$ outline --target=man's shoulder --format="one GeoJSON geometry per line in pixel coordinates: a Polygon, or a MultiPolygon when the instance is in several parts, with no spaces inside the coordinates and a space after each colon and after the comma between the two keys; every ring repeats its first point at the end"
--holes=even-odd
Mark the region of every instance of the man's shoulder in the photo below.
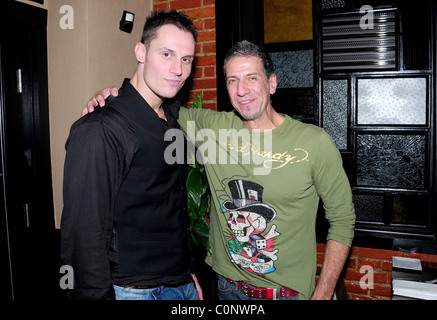
{"type": "Polygon", "coordinates": [[[309,123],[302,122],[301,120],[296,119],[291,116],[287,115],[285,115],[286,118],[289,126],[296,130],[305,132],[307,134],[322,134],[324,131],[324,129],[313,124],[309,123]]]}
{"type": "Polygon", "coordinates": [[[125,121],[124,117],[116,110],[110,106],[107,105],[103,107],[96,107],[94,111],[87,114],[76,120],[73,125],[74,127],[79,126],[83,124],[100,123],[107,123],[121,121],[125,121]]]}
{"type": "Polygon", "coordinates": [[[193,108],[181,107],[179,111],[179,121],[195,120],[199,120],[211,126],[217,126],[217,125],[226,127],[231,124],[236,120],[241,120],[234,111],[218,111],[210,109],[200,108],[193,108]]]}
{"type": "Polygon", "coordinates": [[[126,119],[118,112],[110,106],[107,106],[99,108],[77,120],[71,127],[66,146],[70,145],[72,143],[82,146],[86,144],[91,145],[97,145],[108,141],[112,141],[120,146],[124,145],[125,146],[130,145],[135,146],[131,142],[136,141],[136,136],[134,131],[126,119]]]}
{"type": "Polygon", "coordinates": [[[112,135],[123,135],[124,132],[133,132],[129,123],[119,112],[110,106],[103,107],[98,107],[92,112],[78,119],[71,127],[71,132],[82,132],[86,134],[89,134],[101,132],[106,132],[112,135]]]}

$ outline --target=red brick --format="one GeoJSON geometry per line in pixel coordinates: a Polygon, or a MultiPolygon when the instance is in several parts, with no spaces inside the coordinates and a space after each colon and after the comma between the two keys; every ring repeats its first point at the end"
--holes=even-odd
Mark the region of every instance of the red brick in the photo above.
{"type": "Polygon", "coordinates": [[[364,274],[363,274],[356,270],[353,270],[347,269],[345,272],[344,276],[345,280],[356,281],[360,281],[364,274]]]}
{"type": "Polygon", "coordinates": [[[362,294],[367,295],[368,293],[368,289],[362,289],[359,284],[360,283],[354,282],[348,282],[346,281],[345,283],[346,287],[346,291],[349,293],[362,294]]]}
{"type": "Polygon", "coordinates": [[[323,253],[317,253],[316,259],[317,257],[317,264],[321,264],[320,265],[323,263],[324,255],[323,253]]]}
{"type": "Polygon", "coordinates": [[[319,252],[324,253],[326,245],[323,243],[317,243],[317,252],[319,252]]]}
{"type": "Polygon", "coordinates": [[[196,54],[200,55],[200,56],[209,54],[210,55],[215,55],[216,53],[216,48],[215,41],[211,42],[201,41],[203,42],[199,42],[196,48],[196,54]]]}
{"type": "Polygon", "coordinates": [[[203,47],[202,43],[198,43],[196,47],[195,54],[197,56],[202,56],[203,54],[203,47]]]}
{"type": "Polygon", "coordinates": [[[215,17],[215,7],[200,7],[202,8],[197,8],[190,10],[189,10],[186,12],[192,19],[207,18],[215,17]]]}
{"type": "Polygon", "coordinates": [[[216,79],[196,79],[194,80],[193,81],[192,90],[195,89],[205,89],[216,88],[216,79]]]}
{"type": "MultiPolygon", "coordinates": [[[[201,91],[202,90],[190,90],[188,99],[189,99],[190,102],[194,101],[194,100],[198,95],[201,91]]],[[[190,106],[193,104],[191,103],[188,105],[190,106]]],[[[203,102],[203,99],[202,100],[203,102]]]]}
{"type": "Polygon", "coordinates": [[[203,68],[203,72],[205,77],[216,77],[216,68],[214,67],[208,67],[208,66],[203,68]]]}
{"type": "Polygon", "coordinates": [[[189,9],[201,7],[201,0],[175,0],[171,2],[171,8],[174,9],[178,10],[181,9],[189,9]]]}
{"type": "Polygon", "coordinates": [[[360,257],[364,257],[376,259],[391,259],[393,255],[393,251],[376,249],[366,248],[359,248],[359,253],[360,257]]]}
{"type": "Polygon", "coordinates": [[[198,90],[190,90],[190,92],[188,98],[190,100],[194,100],[201,91],[202,93],[202,101],[209,101],[210,103],[216,101],[217,93],[216,94],[216,89],[205,89],[201,90],[197,89],[198,90]]]}
{"type": "Polygon", "coordinates": [[[204,21],[202,20],[194,20],[193,23],[198,30],[199,32],[199,30],[203,30],[204,28],[204,21]]]}
{"type": "Polygon", "coordinates": [[[346,268],[353,269],[357,270],[358,262],[358,261],[357,257],[352,256],[348,256],[350,257],[348,258],[345,264],[346,266],[346,268]]]}
{"type": "Polygon", "coordinates": [[[195,67],[194,69],[193,67],[192,75],[191,75],[193,79],[199,79],[203,78],[204,71],[203,73],[203,71],[204,67],[195,67]]]}
{"type": "Polygon", "coordinates": [[[206,55],[208,56],[202,55],[197,55],[195,58],[195,64],[197,67],[204,66],[215,66],[216,64],[216,56],[214,55],[206,55]]]}
{"type": "Polygon", "coordinates": [[[216,27],[216,19],[214,18],[209,18],[204,20],[204,28],[207,29],[215,29],[216,27]]]}
{"type": "Polygon", "coordinates": [[[215,103],[204,103],[203,106],[206,109],[217,110],[217,104],[215,103]]]}
{"type": "Polygon", "coordinates": [[[375,272],[374,275],[374,284],[390,284],[391,282],[391,277],[389,273],[385,272],[375,272]]]}
{"type": "MultiPolygon", "coordinates": [[[[345,277],[345,280],[355,281],[359,281],[365,276],[371,276],[369,275],[368,274],[369,270],[358,270],[346,269],[344,277],[345,277]]],[[[378,272],[374,270],[373,273],[373,283],[386,284],[390,283],[390,273],[384,272],[378,272]]]]}
{"type": "Polygon", "coordinates": [[[195,50],[195,56],[197,57],[203,55],[202,49],[202,45],[198,43],[195,50]]]}
{"type": "Polygon", "coordinates": [[[384,271],[391,272],[392,268],[392,261],[383,260],[382,263],[382,265],[381,270],[384,271]]]}
{"type": "Polygon", "coordinates": [[[203,5],[215,5],[215,0],[203,0],[203,5]]]}
{"type": "Polygon", "coordinates": [[[205,53],[216,53],[216,43],[215,41],[213,42],[202,43],[202,52],[205,53]]]}
{"type": "Polygon", "coordinates": [[[373,296],[391,297],[391,294],[392,290],[390,285],[381,285],[375,284],[373,289],[370,289],[370,295],[373,296]]]}
{"type": "Polygon", "coordinates": [[[349,255],[352,256],[358,256],[358,248],[356,247],[351,247],[350,250],[349,255]]]}
{"type": "Polygon", "coordinates": [[[217,101],[217,91],[215,90],[205,90],[203,93],[203,100],[208,101],[217,101]]]}
{"type": "Polygon", "coordinates": [[[391,300],[390,297],[373,296],[369,296],[369,299],[361,299],[364,300],[369,300],[378,301],[387,300],[391,300]]]}
{"type": "Polygon", "coordinates": [[[421,256],[421,260],[426,262],[437,263],[437,255],[434,255],[426,254],[421,256]]]}
{"type": "Polygon", "coordinates": [[[198,33],[198,42],[209,41],[215,41],[216,37],[216,35],[215,30],[211,30],[203,31],[200,30],[198,33]]]}
{"type": "Polygon", "coordinates": [[[349,294],[348,293],[349,300],[374,300],[373,298],[366,295],[349,294]]]}
{"type": "Polygon", "coordinates": [[[382,261],[380,260],[369,259],[365,259],[359,258],[358,261],[357,269],[359,270],[364,266],[369,266],[373,268],[374,269],[380,270],[382,265],[382,261]]]}

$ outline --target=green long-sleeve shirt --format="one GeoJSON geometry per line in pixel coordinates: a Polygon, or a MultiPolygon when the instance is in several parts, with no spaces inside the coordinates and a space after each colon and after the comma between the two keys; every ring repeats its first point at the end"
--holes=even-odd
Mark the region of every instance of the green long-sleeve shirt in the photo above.
{"type": "Polygon", "coordinates": [[[245,281],[255,286],[277,288],[284,286],[299,292],[301,299],[309,299],[315,287],[316,261],[316,246],[315,225],[319,202],[322,198],[327,220],[330,224],[328,239],[350,246],[352,242],[355,216],[350,186],[342,165],[341,157],[330,136],[321,128],[297,121],[287,116],[279,127],[269,132],[261,133],[248,131],[239,117],[233,112],[217,112],[210,110],[181,108],[178,121],[190,140],[194,140],[203,158],[212,194],[211,205],[210,238],[212,253],[207,257],[207,261],[217,273],[236,281],[245,281]]]}

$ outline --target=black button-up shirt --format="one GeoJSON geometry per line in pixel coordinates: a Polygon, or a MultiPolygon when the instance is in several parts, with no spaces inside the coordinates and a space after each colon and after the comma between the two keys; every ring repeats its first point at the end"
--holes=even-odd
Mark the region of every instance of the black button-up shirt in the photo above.
{"type": "Polygon", "coordinates": [[[164,152],[171,142],[163,140],[166,129],[177,128],[178,100],[166,101],[163,107],[167,120],[166,126],[126,78],[117,98],[108,101],[107,105],[80,119],[73,125],[67,143],[67,151],[64,172],[64,207],[61,225],[61,255],[64,263],[72,266],[75,274],[76,297],[80,299],[114,299],[112,284],[152,287],[162,285],[177,285],[190,281],[190,264],[191,260],[186,205],[186,164],[168,164],[164,158],[164,152]]]}

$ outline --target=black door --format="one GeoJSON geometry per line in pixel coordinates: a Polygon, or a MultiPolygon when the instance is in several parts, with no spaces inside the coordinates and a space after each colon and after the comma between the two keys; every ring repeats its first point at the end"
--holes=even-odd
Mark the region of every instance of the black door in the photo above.
{"type": "Polygon", "coordinates": [[[1,147],[2,170],[0,206],[1,214],[1,261],[6,272],[2,272],[0,286],[1,294],[10,300],[45,299],[52,299],[60,296],[58,281],[59,270],[56,232],[54,222],[50,156],[47,66],[47,45],[46,34],[47,14],[46,10],[8,0],[0,5],[1,9],[0,67],[1,71],[0,95],[1,147]]]}

